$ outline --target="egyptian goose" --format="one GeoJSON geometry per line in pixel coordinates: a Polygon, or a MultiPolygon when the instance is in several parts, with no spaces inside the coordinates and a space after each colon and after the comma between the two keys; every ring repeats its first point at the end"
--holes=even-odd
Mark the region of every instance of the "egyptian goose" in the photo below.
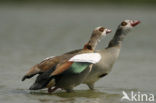
{"type": "MultiPolygon", "coordinates": [[[[72,90],[72,88],[81,83],[84,77],[85,78],[87,74],[88,72],[89,74],[91,63],[92,65],[94,61],[96,64],[97,60],[96,62],[92,59],[90,58],[93,56],[94,57],[96,53],[94,53],[93,54],[94,51],[98,41],[99,41],[101,37],[106,35],[108,33],[112,31],[108,29],[106,29],[103,27],[97,27],[93,32],[91,37],[87,44],[85,45],[83,49],[77,50],[70,52],[67,53],[60,56],[58,56],[51,58],[46,59],[29,70],[27,74],[22,78],[22,81],[28,78],[30,78],[36,74],[40,74],[37,78],[35,82],[30,88],[31,90],[35,90],[44,88],[48,86],[50,92],[52,86],[48,84],[49,82],[55,80],[55,88],[60,88],[64,89],[68,91],[72,90]],[[85,56],[83,53],[88,53],[90,54],[86,54],[86,56],[86,57],[89,55],[88,61],[81,58],[75,58],[79,60],[79,62],[71,59],[78,56],[79,57],[85,56]],[[91,53],[93,53],[91,56],[90,52],[91,53]],[[79,78],[79,79],[76,78],[80,77],[79,78]],[[81,55],[79,55],[80,53],[81,55]],[[69,76],[70,75],[72,76],[69,76]],[[71,78],[72,77],[74,78],[71,78]],[[65,82],[66,81],[68,82],[65,82]],[[70,81],[72,82],[69,82],[70,81]],[[65,85],[62,85],[63,84],[65,85]]],[[[96,60],[96,56],[94,59],[96,60]]],[[[97,57],[98,59],[98,56],[97,57]]]]}
{"type": "MultiPolygon", "coordinates": [[[[66,58],[67,57],[71,55],[73,55],[81,51],[83,49],[76,49],[78,50],[74,50],[63,54],[64,55],[57,56],[53,56],[45,58],[43,61],[38,64],[34,65],[31,69],[30,67],[29,71],[23,76],[22,81],[24,81],[26,79],[28,79],[32,77],[37,74],[40,74],[48,70],[56,64],[61,60],[66,58]]],[[[95,50],[95,48],[97,44],[98,40],[101,40],[99,39],[103,36],[107,36],[105,35],[109,33],[112,31],[103,27],[98,27],[94,29],[90,38],[88,42],[84,47],[85,48],[87,48],[95,50]],[[103,34],[101,33],[97,33],[99,32],[103,32],[103,34]]]]}
{"type": "Polygon", "coordinates": [[[83,83],[87,84],[90,89],[94,89],[94,83],[102,77],[106,76],[111,71],[112,67],[119,55],[122,42],[124,38],[130,30],[138,24],[141,22],[137,20],[124,20],[118,27],[116,32],[113,38],[109,43],[108,47],[103,50],[98,50],[94,52],[101,54],[102,58],[97,64],[93,65],[93,66],[92,70],[84,81],[83,83]]]}

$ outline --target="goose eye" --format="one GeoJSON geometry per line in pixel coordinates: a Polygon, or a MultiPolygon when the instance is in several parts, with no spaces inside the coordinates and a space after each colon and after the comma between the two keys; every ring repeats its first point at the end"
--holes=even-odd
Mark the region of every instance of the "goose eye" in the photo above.
{"type": "Polygon", "coordinates": [[[98,31],[103,32],[105,28],[102,27],[98,29],[100,30],[98,31]]]}
{"type": "Polygon", "coordinates": [[[126,26],[128,24],[126,22],[122,22],[121,25],[122,26],[126,26]]]}

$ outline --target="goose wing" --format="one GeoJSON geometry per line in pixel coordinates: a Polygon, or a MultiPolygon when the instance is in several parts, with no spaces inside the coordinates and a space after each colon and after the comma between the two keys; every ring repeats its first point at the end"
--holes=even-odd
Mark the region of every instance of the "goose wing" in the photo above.
{"type": "Polygon", "coordinates": [[[50,76],[53,76],[58,75],[64,72],[65,71],[70,71],[72,73],[79,73],[86,69],[90,64],[94,64],[100,61],[101,57],[102,56],[98,53],[82,53],[84,54],[79,54],[74,56],[71,58],[66,62],[60,66],[55,69],[51,74],[50,76]]]}

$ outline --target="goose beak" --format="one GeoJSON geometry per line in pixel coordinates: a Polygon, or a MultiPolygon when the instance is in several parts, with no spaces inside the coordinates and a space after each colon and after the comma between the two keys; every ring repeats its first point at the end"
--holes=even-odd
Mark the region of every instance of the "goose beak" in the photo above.
{"type": "Polygon", "coordinates": [[[139,24],[141,22],[138,20],[134,20],[133,22],[132,20],[131,26],[133,27],[139,24]]]}
{"type": "Polygon", "coordinates": [[[112,31],[110,29],[106,29],[106,34],[110,33],[112,31]]]}

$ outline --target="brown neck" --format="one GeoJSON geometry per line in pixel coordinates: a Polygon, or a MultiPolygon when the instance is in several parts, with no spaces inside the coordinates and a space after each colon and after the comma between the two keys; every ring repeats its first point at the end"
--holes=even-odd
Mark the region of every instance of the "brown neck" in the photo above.
{"type": "Polygon", "coordinates": [[[84,45],[84,49],[95,50],[95,49],[97,45],[98,39],[101,37],[98,35],[93,33],[92,36],[91,36],[89,41],[84,45]]]}
{"type": "Polygon", "coordinates": [[[87,43],[87,44],[84,45],[83,49],[94,50],[91,45],[87,43]]]}

